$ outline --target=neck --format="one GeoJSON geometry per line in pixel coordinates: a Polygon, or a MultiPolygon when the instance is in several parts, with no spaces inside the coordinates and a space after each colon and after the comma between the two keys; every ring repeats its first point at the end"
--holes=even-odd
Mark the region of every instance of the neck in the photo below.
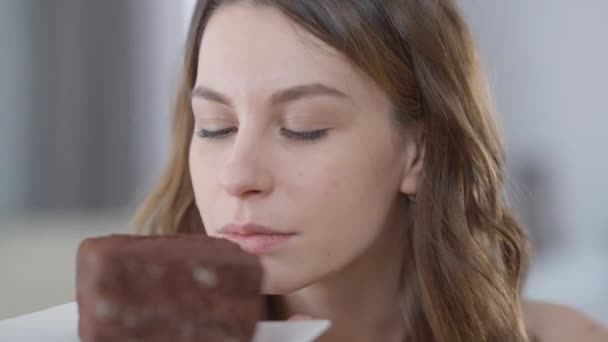
{"type": "Polygon", "coordinates": [[[403,239],[397,238],[396,231],[404,231],[403,224],[395,221],[384,230],[376,241],[365,253],[342,270],[308,287],[276,298],[274,304],[278,318],[284,319],[297,314],[310,316],[316,319],[328,319],[333,323],[330,329],[319,341],[398,341],[402,339],[404,326],[400,300],[401,286],[401,271],[404,255],[403,239]]]}

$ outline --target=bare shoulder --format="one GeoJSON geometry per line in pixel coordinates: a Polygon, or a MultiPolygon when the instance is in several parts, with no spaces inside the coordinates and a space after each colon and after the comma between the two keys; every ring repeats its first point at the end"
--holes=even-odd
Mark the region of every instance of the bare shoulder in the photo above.
{"type": "Polygon", "coordinates": [[[557,342],[564,341],[593,342],[604,342],[608,341],[608,331],[606,327],[582,313],[571,308],[560,305],[536,301],[525,301],[523,307],[525,320],[531,333],[541,342],[548,341],[553,341],[557,342]]]}

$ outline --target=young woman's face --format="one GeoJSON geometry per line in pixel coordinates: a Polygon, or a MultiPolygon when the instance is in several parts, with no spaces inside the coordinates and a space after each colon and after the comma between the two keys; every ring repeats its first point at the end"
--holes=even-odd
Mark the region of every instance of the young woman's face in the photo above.
{"type": "Polygon", "coordinates": [[[207,233],[212,236],[228,238],[240,244],[244,249],[260,255],[266,274],[264,287],[266,293],[285,293],[307,286],[339,271],[361,256],[385,234],[402,209],[397,205],[408,171],[407,139],[400,142],[391,117],[391,104],[385,93],[369,78],[348,63],[345,58],[294,24],[275,9],[245,5],[229,5],[219,9],[212,17],[202,39],[192,103],[195,123],[190,153],[190,168],[196,201],[207,233]],[[260,231],[256,224],[276,233],[260,231]]]}

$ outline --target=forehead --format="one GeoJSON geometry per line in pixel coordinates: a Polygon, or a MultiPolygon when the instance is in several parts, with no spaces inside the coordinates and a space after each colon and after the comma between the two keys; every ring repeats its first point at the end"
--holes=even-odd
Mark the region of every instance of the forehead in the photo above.
{"type": "Polygon", "coordinates": [[[197,85],[209,86],[221,91],[231,92],[248,91],[254,89],[258,92],[271,92],[278,88],[290,87],[298,84],[318,82],[340,89],[355,98],[361,96],[373,94],[379,89],[369,89],[376,86],[367,76],[352,65],[347,58],[289,19],[278,10],[272,7],[243,4],[221,6],[212,16],[203,35],[199,53],[197,85]]]}

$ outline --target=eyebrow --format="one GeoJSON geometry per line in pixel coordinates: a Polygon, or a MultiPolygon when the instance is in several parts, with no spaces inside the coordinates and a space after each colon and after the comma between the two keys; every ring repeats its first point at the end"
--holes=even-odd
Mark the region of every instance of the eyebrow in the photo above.
{"type": "MultiPolygon", "coordinates": [[[[283,104],[309,97],[324,96],[329,96],[344,99],[350,99],[350,97],[343,92],[335,88],[319,83],[312,83],[308,84],[304,84],[291,87],[280,90],[272,94],[270,98],[270,103],[274,105],[283,104]]],[[[207,87],[200,85],[194,88],[192,92],[192,98],[202,98],[210,101],[219,103],[227,106],[232,107],[232,102],[229,97],[221,93],[207,87]]]]}

